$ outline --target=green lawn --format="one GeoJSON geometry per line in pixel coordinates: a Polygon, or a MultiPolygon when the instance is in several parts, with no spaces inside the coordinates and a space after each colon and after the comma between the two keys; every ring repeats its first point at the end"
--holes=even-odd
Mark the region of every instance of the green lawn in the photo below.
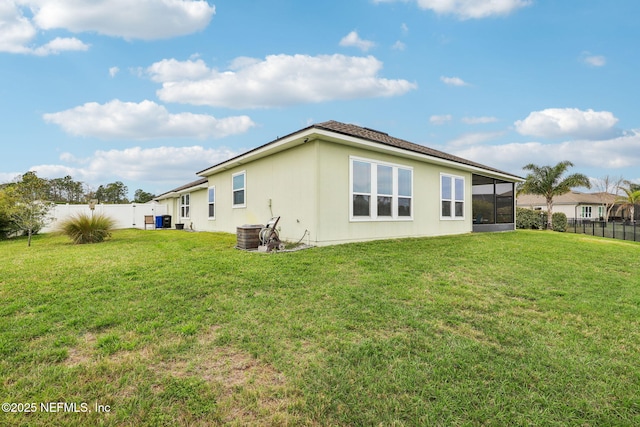
{"type": "Polygon", "coordinates": [[[0,402],[35,405],[33,413],[0,413],[0,425],[304,425],[324,426],[411,425],[547,425],[610,426],[640,425],[640,244],[580,235],[532,231],[362,243],[276,254],[248,253],[234,249],[235,236],[226,234],[127,230],[116,231],[108,242],[92,245],[71,245],[64,237],[36,236],[30,249],[22,239],[0,242],[0,402]]]}

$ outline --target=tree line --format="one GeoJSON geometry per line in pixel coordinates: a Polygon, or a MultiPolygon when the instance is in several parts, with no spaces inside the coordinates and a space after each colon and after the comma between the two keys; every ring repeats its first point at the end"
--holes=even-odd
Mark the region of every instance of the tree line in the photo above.
{"type": "Polygon", "coordinates": [[[99,203],[109,204],[144,203],[151,201],[155,195],[138,188],[135,192],[133,200],[129,200],[128,196],[129,188],[120,181],[99,185],[96,189],[83,182],[74,180],[70,175],[60,178],[47,179],[37,177],[36,172],[28,172],[16,178],[12,183],[0,184],[0,191],[9,188],[21,185],[25,180],[29,181],[30,178],[36,178],[41,181],[42,192],[40,195],[43,199],[58,204],[83,204],[95,199],[99,203]]]}
{"type": "MultiPolygon", "coordinates": [[[[68,203],[73,204],[81,204],[93,201],[107,204],[130,203],[127,197],[128,187],[119,181],[99,186],[96,190],[92,190],[89,186],[82,182],[73,180],[72,176],[66,176],[62,178],[47,179],[38,177],[36,172],[27,172],[10,183],[0,184],[0,238],[15,234],[23,233],[28,236],[28,245],[31,245],[31,236],[36,233],[50,221],[50,212],[56,204],[68,203]]],[[[133,203],[145,203],[152,200],[156,196],[139,188],[135,193],[133,203]]]]}

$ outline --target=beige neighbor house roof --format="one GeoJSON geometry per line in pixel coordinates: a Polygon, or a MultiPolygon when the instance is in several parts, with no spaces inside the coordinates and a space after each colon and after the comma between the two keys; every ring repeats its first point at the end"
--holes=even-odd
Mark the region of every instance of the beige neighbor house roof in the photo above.
{"type": "MultiPolygon", "coordinates": [[[[559,196],[555,196],[553,200],[553,205],[595,205],[610,204],[615,202],[617,197],[613,194],[600,192],[598,193],[584,193],[572,191],[570,192],[559,196]]],[[[521,207],[538,206],[546,206],[546,200],[543,196],[526,194],[517,197],[517,206],[521,207]]]]}
{"type": "Polygon", "coordinates": [[[307,140],[313,137],[313,134],[330,134],[336,137],[344,136],[348,138],[353,138],[358,141],[370,142],[385,147],[391,147],[406,152],[411,152],[437,159],[441,159],[445,161],[467,166],[479,173],[483,171],[492,173],[514,181],[524,181],[524,179],[516,175],[437,150],[401,139],[390,136],[386,133],[372,129],[351,124],[347,124],[331,120],[313,125],[277,139],[240,155],[196,173],[201,176],[208,176],[221,169],[226,169],[240,164],[253,157],[257,158],[262,157],[282,146],[283,148],[297,139],[307,140]],[[305,135],[310,138],[304,139],[305,135]]]}

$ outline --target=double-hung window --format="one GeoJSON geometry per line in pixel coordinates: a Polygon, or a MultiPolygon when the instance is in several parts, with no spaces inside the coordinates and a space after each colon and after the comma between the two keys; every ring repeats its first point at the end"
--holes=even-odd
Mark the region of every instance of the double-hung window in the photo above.
{"type": "Polygon", "coordinates": [[[180,200],[180,214],[181,218],[186,219],[188,219],[190,214],[190,194],[188,193],[186,194],[181,195],[180,200]]]}
{"type": "Polygon", "coordinates": [[[209,187],[208,192],[208,218],[211,219],[215,219],[215,187],[213,186],[214,187],[209,187]]]}
{"type": "Polygon", "coordinates": [[[350,216],[353,221],[412,219],[412,178],[413,172],[412,168],[388,163],[352,157],[350,161],[350,177],[351,181],[350,202],[350,216]]]}
{"type": "Polygon", "coordinates": [[[246,171],[243,171],[232,175],[232,204],[233,208],[246,207],[246,171]]]}
{"type": "Polygon", "coordinates": [[[449,175],[445,174],[441,174],[441,219],[464,219],[465,201],[465,181],[464,177],[449,175]]]}

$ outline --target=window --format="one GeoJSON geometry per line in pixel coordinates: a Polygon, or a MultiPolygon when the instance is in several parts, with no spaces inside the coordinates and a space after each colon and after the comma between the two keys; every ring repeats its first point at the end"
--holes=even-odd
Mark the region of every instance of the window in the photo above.
{"type": "Polygon", "coordinates": [[[180,202],[180,212],[181,218],[187,219],[189,218],[190,210],[190,194],[188,193],[186,194],[181,195],[180,202]]]}
{"type": "Polygon", "coordinates": [[[581,206],[581,217],[584,218],[592,218],[592,207],[590,206],[581,206]]]}
{"type": "Polygon", "coordinates": [[[393,181],[393,168],[385,165],[377,165],[377,217],[392,217],[393,181]]]}
{"type": "Polygon", "coordinates": [[[215,219],[215,187],[210,187],[208,190],[208,218],[211,219],[215,219]]]}
{"type": "Polygon", "coordinates": [[[463,177],[441,174],[441,219],[464,219],[465,186],[465,181],[463,177]]]}
{"type": "Polygon", "coordinates": [[[246,207],[246,173],[247,172],[243,171],[232,175],[232,189],[233,207],[246,207]]]}
{"type": "Polygon", "coordinates": [[[398,168],[398,216],[403,217],[411,217],[412,187],[412,170],[408,169],[398,168]]]}
{"type": "Polygon", "coordinates": [[[598,206],[598,215],[599,219],[603,219],[605,215],[605,207],[603,206],[598,206]]]}
{"type": "Polygon", "coordinates": [[[353,216],[364,217],[370,217],[371,181],[371,164],[366,162],[358,161],[352,161],[352,177],[353,183],[352,187],[353,211],[353,216]]]}
{"type": "Polygon", "coordinates": [[[412,219],[412,168],[386,163],[362,159],[351,158],[351,220],[387,220],[412,219]]]}

